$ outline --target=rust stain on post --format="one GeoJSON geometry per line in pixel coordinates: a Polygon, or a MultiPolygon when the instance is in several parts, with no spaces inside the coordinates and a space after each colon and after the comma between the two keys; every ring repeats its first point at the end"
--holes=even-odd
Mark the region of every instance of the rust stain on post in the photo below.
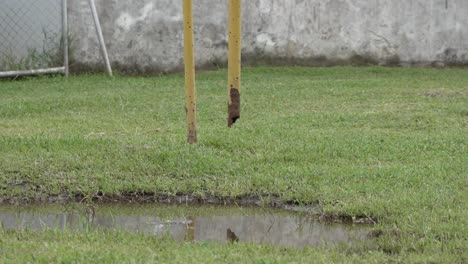
{"type": "Polygon", "coordinates": [[[231,88],[230,91],[230,102],[228,105],[228,126],[231,128],[240,117],[240,97],[239,90],[235,88],[231,88]]]}

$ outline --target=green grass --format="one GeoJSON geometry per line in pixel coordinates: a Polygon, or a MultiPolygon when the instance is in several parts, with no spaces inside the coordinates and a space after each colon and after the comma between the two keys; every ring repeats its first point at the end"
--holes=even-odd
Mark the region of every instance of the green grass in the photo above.
{"type": "Polygon", "coordinates": [[[343,249],[342,250],[308,249],[298,250],[239,243],[241,244],[220,245],[212,243],[177,243],[170,239],[160,239],[156,237],[119,232],[102,232],[78,233],[70,231],[50,231],[38,233],[23,231],[0,231],[0,254],[3,263],[328,263],[382,263],[386,262],[417,263],[424,263],[428,262],[437,263],[455,263],[460,262],[456,255],[444,254],[428,251],[424,256],[417,252],[410,252],[405,255],[392,255],[376,250],[371,250],[362,252],[343,249]]]}
{"type": "MultiPolygon", "coordinates": [[[[244,257],[248,261],[265,258],[266,262],[274,261],[276,256],[285,262],[320,256],[326,262],[333,260],[345,261],[356,254],[368,261],[408,260],[412,261],[463,262],[467,260],[467,174],[468,72],[463,69],[363,68],[340,67],[332,68],[248,68],[243,71],[242,117],[232,130],[227,128],[227,97],[225,71],[209,72],[199,75],[197,85],[198,92],[199,144],[191,147],[185,143],[184,82],[182,75],[170,75],[157,78],[85,76],[69,78],[37,78],[14,82],[0,81],[0,196],[38,198],[66,193],[91,195],[101,192],[107,195],[120,195],[131,192],[140,192],[171,195],[182,193],[200,196],[237,197],[251,195],[264,197],[277,196],[282,200],[319,205],[323,213],[333,215],[370,216],[378,221],[382,236],[356,252],[316,250],[275,253],[273,249],[241,245],[231,246],[178,244],[142,237],[142,245],[146,241],[172,250],[153,253],[140,248],[125,259],[178,254],[190,258],[188,251],[199,252],[200,261],[206,258],[216,261],[217,251],[230,257],[244,257]]],[[[41,241],[50,241],[52,259],[63,252],[75,257],[63,242],[73,239],[85,241],[77,250],[76,257],[85,257],[99,249],[95,244],[108,240],[101,250],[118,251],[139,240],[138,236],[125,235],[129,240],[121,245],[108,234],[77,234],[71,233],[27,234],[29,249],[39,255],[47,255],[41,241]]],[[[6,233],[0,249],[7,258],[21,249],[13,249],[14,245],[22,243],[20,233],[6,233]]],[[[110,261],[114,255],[103,255],[110,261]]]]}

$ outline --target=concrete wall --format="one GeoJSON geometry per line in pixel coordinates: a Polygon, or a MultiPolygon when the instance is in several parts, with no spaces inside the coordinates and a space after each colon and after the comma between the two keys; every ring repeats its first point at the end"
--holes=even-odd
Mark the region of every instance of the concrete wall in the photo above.
{"type": "MultiPolygon", "coordinates": [[[[268,62],[278,64],[326,65],[348,63],[409,64],[468,64],[468,0],[260,0],[245,0],[243,10],[243,58],[246,63],[268,62]]],[[[183,65],[183,37],[181,0],[96,0],[111,61],[115,66],[128,71],[164,72],[181,69],[183,65]]],[[[227,55],[227,0],[194,0],[196,51],[197,65],[225,64],[227,55]]],[[[74,0],[69,3],[70,28],[76,38],[74,54],[76,61],[75,66],[90,68],[100,64],[100,54],[87,0],[74,0]]]]}

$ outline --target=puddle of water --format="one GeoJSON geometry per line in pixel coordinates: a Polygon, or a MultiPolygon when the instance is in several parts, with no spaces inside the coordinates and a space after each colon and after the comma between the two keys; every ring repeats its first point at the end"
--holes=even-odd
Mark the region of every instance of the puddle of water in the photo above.
{"type": "Polygon", "coordinates": [[[100,205],[96,208],[87,208],[82,205],[41,205],[37,207],[31,206],[0,206],[0,222],[4,229],[29,229],[35,231],[50,229],[63,229],[86,230],[94,229],[107,230],[122,230],[130,232],[150,234],[163,237],[168,235],[177,241],[206,241],[223,243],[240,241],[297,248],[325,246],[335,246],[339,244],[346,244],[351,245],[356,242],[367,239],[370,230],[370,226],[344,224],[324,223],[318,222],[314,218],[295,212],[288,212],[280,210],[256,208],[222,207],[212,206],[206,207],[147,205],[100,205]]]}

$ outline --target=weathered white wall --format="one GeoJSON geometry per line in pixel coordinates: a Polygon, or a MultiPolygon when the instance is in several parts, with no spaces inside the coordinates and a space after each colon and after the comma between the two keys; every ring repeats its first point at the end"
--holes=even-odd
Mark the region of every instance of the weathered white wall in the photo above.
{"type": "MultiPolygon", "coordinates": [[[[382,64],[428,64],[432,63],[447,64],[468,64],[468,0],[260,0],[244,0],[243,16],[243,53],[245,62],[295,63],[309,65],[327,65],[341,63],[370,62],[382,64]]],[[[112,63],[127,71],[172,71],[183,67],[182,46],[183,38],[181,0],[96,0],[112,63]]],[[[225,63],[227,48],[227,0],[194,0],[196,48],[197,65],[210,65],[214,63],[225,63]]],[[[100,54],[87,0],[73,0],[69,5],[71,30],[76,39],[74,55],[78,65],[91,68],[99,64],[100,54]]]]}

